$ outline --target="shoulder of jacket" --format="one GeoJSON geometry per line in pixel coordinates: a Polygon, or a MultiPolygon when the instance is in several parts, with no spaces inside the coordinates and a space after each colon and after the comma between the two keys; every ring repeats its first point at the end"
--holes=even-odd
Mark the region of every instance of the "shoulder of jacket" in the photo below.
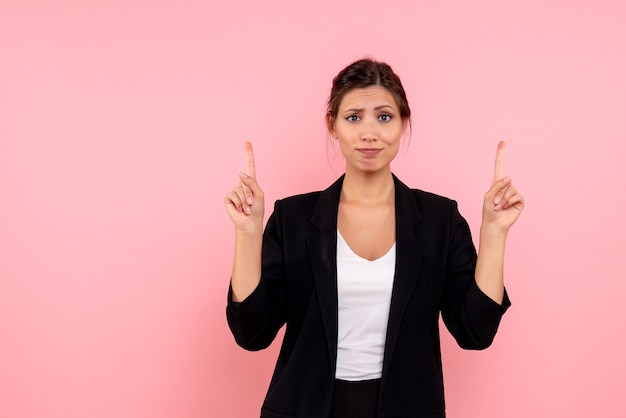
{"type": "Polygon", "coordinates": [[[300,194],[290,196],[279,199],[276,202],[277,205],[281,205],[287,207],[303,205],[307,205],[316,203],[320,196],[322,192],[320,190],[311,192],[300,194]]]}
{"type": "Polygon", "coordinates": [[[291,217],[295,216],[296,218],[305,217],[310,217],[316,207],[322,192],[320,191],[316,191],[289,196],[276,200],[274,204],[274,213],[282,217],[291,217]]]}
{"type": "Polygon", "coordinates": [[[410,189],[411,193],[415,196],[416,200],[429,203],[433,203],[449,205],[455,201],[447,197],[430,192],[425,191],[420,189],[410,189]]]}
{"type": "Polygon", "coordinates": [[[448,206],[451,204],[455,204],[454,200],[434,193],[415,188],[412,188],[403,183],[398,177],[394,175],[394,179],[396,183],[399,193],[405,196],[408,194],[412,195],[418,205],[429,205],[442,206],[440,205],[448,206]]]}

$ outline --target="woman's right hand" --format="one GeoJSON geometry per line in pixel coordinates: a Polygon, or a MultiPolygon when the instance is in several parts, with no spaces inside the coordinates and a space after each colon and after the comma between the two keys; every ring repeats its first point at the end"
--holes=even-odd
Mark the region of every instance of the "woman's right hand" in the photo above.
{"type": "Polygon", "coordinates": [[[263,227],[264,207],[264,196],[263,192],[257,183],[255,165],[252,144],[249,142],[245,142],[245,146],[247,171],[239,173],[240,181],[239,185],[232,190],[225,196],[224,201],[226,208],[228,214],[235,227],[235,231],[247,234],[254,234],[262,231],[263,227]]]}

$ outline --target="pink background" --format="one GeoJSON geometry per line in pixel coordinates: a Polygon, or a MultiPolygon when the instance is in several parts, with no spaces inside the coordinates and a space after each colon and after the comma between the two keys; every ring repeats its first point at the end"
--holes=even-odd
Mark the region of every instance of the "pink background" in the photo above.
{"type": "Polygon", "coordinates": [[[506,170],[526,196],[528,207],[510,235],[506,267],[507,285],[513,302],[493,346],[485,352],[462,352],[444,330],[443,349],[449,417],[621,417],[626,409],[626,314],[624,277],[626,182],[626,7],[624,1],[319,1],[58,1],[0,0],[0,416],[8,418],[61,417],[257,417],[280,342],[263,352],[249,353],[236,347],[225,322],[226,293],[232,259],[233,230],[223,207],[223,195],[237,183],[237,173],[245,168],[242,142],[250,139],[255,145],[259,178],[269,202],[294,193],[324,188],[341,173],[341,163],[324,135],[323,116],[331,79],[343,66],[367,54],[389,62],[402,77],[414,112],[412,140],[395,161],[394,171],[409,185],[453,197],[476,233],[482,196],[490,182],[496,141],[507,140],[506,170]]]}

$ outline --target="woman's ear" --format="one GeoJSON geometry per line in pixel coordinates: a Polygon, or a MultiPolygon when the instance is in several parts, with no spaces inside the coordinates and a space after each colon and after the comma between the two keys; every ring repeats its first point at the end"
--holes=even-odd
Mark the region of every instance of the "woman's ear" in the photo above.
{"type": "Polygon", "coordinates": [[[331,114],[331,112],[327,112],[326,117],[326,125],[329,133],[333,139],[337,139],[337,138],[334,127],[334,120],[331,114]]]}

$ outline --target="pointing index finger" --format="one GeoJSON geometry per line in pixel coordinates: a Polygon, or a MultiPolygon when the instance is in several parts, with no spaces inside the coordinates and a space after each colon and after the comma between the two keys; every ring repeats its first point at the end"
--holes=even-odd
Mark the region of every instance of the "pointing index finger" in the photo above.
{"type": "Polygon", "coordinates": [[[247,174],[255,179],[256,177],[255,162],[253,152],[253,148],[251,143],[249,142],[245,142],[246,160],[247,170],[247,174]]]}
{"type": "Polygon", "coordinates": [[[500,180],[504,178],[504,163],[505,145],[505,141],[500,141],[497,148],[495,163],[494,177],[494,181],[500,180]]]}

